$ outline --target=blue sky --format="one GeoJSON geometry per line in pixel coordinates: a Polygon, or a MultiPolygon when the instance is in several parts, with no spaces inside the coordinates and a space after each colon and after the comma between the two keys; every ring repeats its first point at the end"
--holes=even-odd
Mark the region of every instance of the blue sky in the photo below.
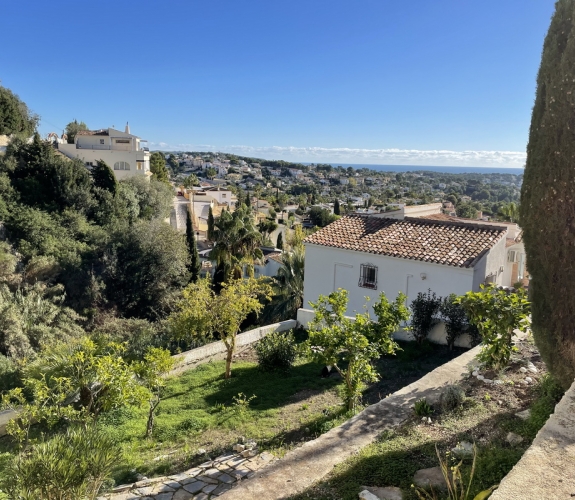
{"type": "Polygon", "coordinates": [[[554,8],[554,0],[328,0],[197,0],[68,2],[13,1],[2,2],[0,22],[0,80],[42,117],[40,132],[59,131],[75,118],[94,128],[121,127],[129,120],[132,132],[150,141],[152,149],[219,150],[272,159],[353,163],[428,165],[523,166],[542,43],[554,8]]]}

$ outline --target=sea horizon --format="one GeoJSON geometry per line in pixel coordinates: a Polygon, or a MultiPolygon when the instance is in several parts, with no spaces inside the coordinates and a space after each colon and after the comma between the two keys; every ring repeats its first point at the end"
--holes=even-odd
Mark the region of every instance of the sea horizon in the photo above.
{"type": "MultiPolygon", "coordinates": [[[[350,167],[357,169],[366,168],[383,172],[390,172],[401,173],[425,171],[429,171],[438,173],[461,174],[465,173],[488,174],[506,174],[521,175],[525,172],[523,167],[483,167],[461,166],[433,166],[411,165],[392,165],[370,164],[336,163],[330,162],[315,162],[315,165],[319,163],[330,164],[335,167],[340,166],[345,168],[350,167]]],[[[305,165],[310,165],[314,162],[300,162],[305,165]]]]}

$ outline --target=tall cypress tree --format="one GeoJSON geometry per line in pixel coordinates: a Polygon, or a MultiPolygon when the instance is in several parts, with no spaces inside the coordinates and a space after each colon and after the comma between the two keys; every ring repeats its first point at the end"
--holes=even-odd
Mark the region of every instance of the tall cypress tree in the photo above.
{"type": "Polygon", "coordinates": [[[279,232],[277,239],[276,248],[281,249],[283,249],[283,239],[282,232],[279,232]]]}
{"type": "Polygon", "coordinates": [[[210,205],[207,223],[207,237],[209,241],[213,241],[214,237],[214,218],[212,210],[212,208],[210,205]]]}
{"type": "Polygon", "coordinates": [[[190,277],[190,282],[195,282],[199,279],[201,267],[201,263],[197,247],[195,233],[194,233],[192,221],[190,212],[188,211],[187,215],[186,226],[186,241],[190,257],[189,271],[191,276],[190,277]]]}
{"type": "Polygon", "coordinates": [[[92,168],[92,175],[94,182],[95,186],[105,189],[109,191],[113,194],[115,194],[117,190],[117,181],[113,172],[107,164],[103,160],[99,160],[96,166],[92,168]]]}
{"type": "Polygon", "coordinates": [[[522,189],[519,224],[523,227],[528,269],[531,275],[532,325],[535,341],[548,368],[564,387],[569,387],[575,376],[575,267],[574,263],[575,233],[575,32],[575,0],[559,0],[544,43],[527,149],[527,160],[522,189]]]}
{"type": "Polygon", "coordinates": [[[334,203],[334,214],[336,215],[340,215],[341,213],[339,201],[336,197],[336,199],[334,203]]]}

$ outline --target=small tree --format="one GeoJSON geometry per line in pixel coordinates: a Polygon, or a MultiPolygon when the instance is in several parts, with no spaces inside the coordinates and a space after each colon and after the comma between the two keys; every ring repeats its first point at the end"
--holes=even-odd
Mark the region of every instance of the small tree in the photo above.
{"type": "Polygon", "coordinates": [[[228,283],[222,283],[222,288],[220,294],[216,294],[211,288],[211,282],[207,279],[202,279],[195,283],[189,285],[183,292],[183,298],[177,306],[178,311],[172,316],[171,321],[177,339],[195,338],[199,337],[204,338],[218,334],[227,350],[225,378],[231,378],[231,365],[236,346],[236,338],[242,323],[251,313],[259,313],[263,307],[262,301],[270,299],[272,292],[271,286],[262,279],[244,279],[232,280],[228,283]]]}
{"type": "Polygon", "coordinates": [[[95,186],[109,191],[115,195],[117,191],[118,187],[117,181],[113,172],[110,168],[103,160],[99,160],[96,166],[92,168],[92,175],[94,182],[95,186]]]}
{"type": "Polygon", "coordinates": [[[341,212],[339,200],[338,201],[337,197],[334,203],[334,214],[337,215],[341,215],[341,212]]]}
{"type": "Polygon", "coordinates": [[[216,177],[217,176],[217,172],[215,168],[211,167],[209,167],[206,171],[206,176],[210,179],[212,179],[216,177]]]}
{"type": "Polygon", "coordinates": [[[214,231],[215,223],[212,208],[210,204],[207,222],[207,237],[209,241],[213,241],[214,237],[214,231]]]}
{"type": "Polygon", "coordinates": [[[411,303],[412,317],[410,329],[418,344],[421,344],[427,337],[433,327],[438,321],[435,316],[439,310],[441,303],[441,298],[436,296],[436,294],[429,289],[427,293],[418,293],[417,297],[411,303]]]}
{"type": "Polygon", "coordinates": [[[188,251],[190,255],[190,260],[188,269],[190,273],[190,281],[195,282],[199,279],[201,268],[201,263],[198,250],[190,212],[187,210],[186,229],[186,242],[188,247],[188,251]]]}
{"type": "Polygon", "coordinates": [[[389,302],[383,292],[372,308],[378,320],[372,323],[368,310],[364,313],[356,313],[355,321],[345,316],[348,300],[348,291],[340,289],[328,296],[320,295],[317,302],[310,304],[315,314],[313,321],[309,325],[309,339],[304,345],[304,349],[308,356],[315,361],[334,367],[345,381],[345,401],[349,410],[355,410],[360,402],[362,390],[366,382],[374,382],[379,378],[370,362],[383,354],[393,354],[398,348],[391,335],[398,329],[401,322],[407,320],[409,314],[404,302],[406,297],[401,292],[393,303],[389,302]],[[342,368],[346,362],[348,367],[342,368]]]}
{"type": "Polygon", "coordinates": [[[164,155],[160,152],[154,152],[150,157],[150,170],[153,175],[153,179],[169,184],[169,176],[164,155]]]}
{"type": "Polygon", "coordinates": [[[276,248],[281,249],[283,249],[283,239],[282,232],[279,232],[277,239],[276,248]]]}
{"type": "Polygon", "coordinates": [[[149,347],[145,355],[143,361],[136,363],[134,367],[135,371],[150,394],[148,419],[146,429],[146,437],[151,438],[154,424],[154,414],[161,401],[166,382],[165,377],[174,365],[174,360],[171,356],[169,350],[153,347],[149,347]]]}
{"type": "Polygon", "coordinates": [[[495,369],[504,368],[508,363],[513,349],[512,344],[513,330],[518,329],[522,330],[528,327],[528,316],[530,312],[530,305],[526,298],[526,293],[523,289],[513,290],[498,288],[492,285],[488,287],[481,285],[481,292],[468,292],[457,300],[465,309],[472,323],[476,325],[481,335],[483,342],[483,347],[477,358],[486,365],[495,369]]]}

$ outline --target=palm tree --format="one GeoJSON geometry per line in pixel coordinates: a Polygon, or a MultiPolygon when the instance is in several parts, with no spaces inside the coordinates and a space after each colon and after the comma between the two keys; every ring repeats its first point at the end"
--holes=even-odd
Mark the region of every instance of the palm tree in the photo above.
{"type": "Polygon", "coordinates": [[[254,224],[254,220],[250,208],[242,204],[232,213],[224,210],[214,224],[214,238],[215,244],[210,256],[217,264],[216,273],[220,280],[227,281],[231,278],[236,279],[242,278],[245,267],[249,275],[253,277],[254,264],[264,257],[260,248],[262,237],[254,224]]]}
{"type": "Polygon", "coordinates": [[[303,305],[303,294],[305,254],[303,246],[296,246],[293,251],[289,253],[285,252],[282,256],[282,265],[273,279],[273,284],[274,296],[271,302],[266,308],[264,314],[265,318],[271,322],[280,321],[297,317],[297,310],[303,305]]]}
{"type": "Polygon", "coordinates": [[[513,202],[512,202],[502,207],[499,211],[499,215],[503,217],[505,221],[506,220],[513,222],[517,222],[519,215],[519,209],[517,205],[513,202]]]}

